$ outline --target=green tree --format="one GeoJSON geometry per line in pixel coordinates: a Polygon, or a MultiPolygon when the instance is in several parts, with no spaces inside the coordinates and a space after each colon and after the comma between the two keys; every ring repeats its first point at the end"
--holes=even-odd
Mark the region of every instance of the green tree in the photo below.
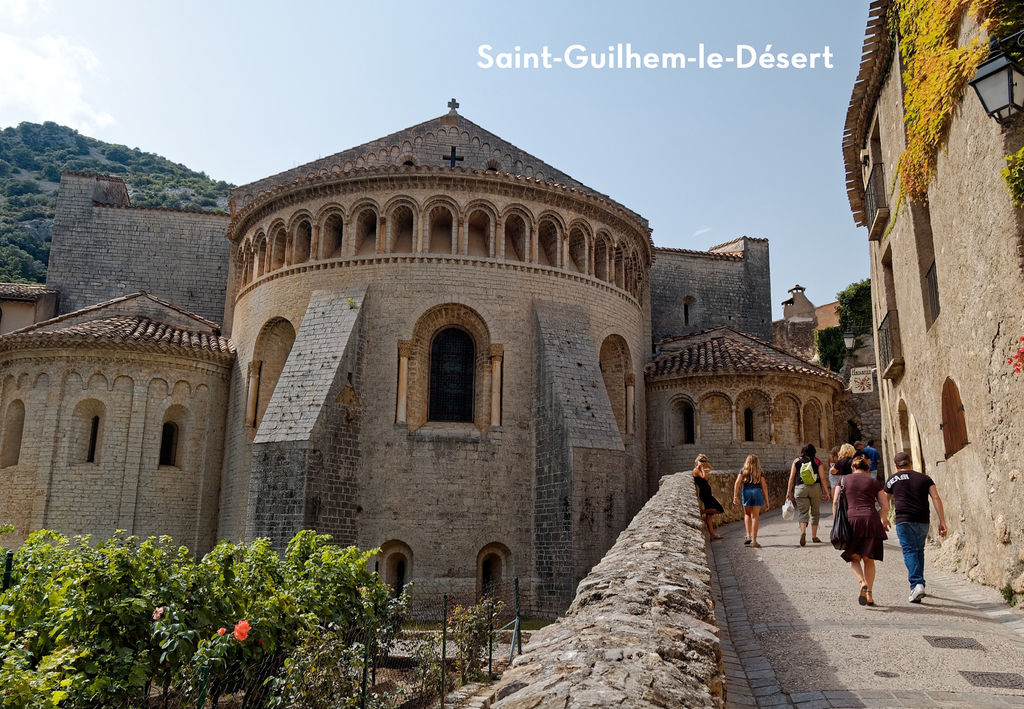
{"type": "Polygon", "coordinates": [[[856,337],[872,333],[872,307],[870,278],[851,284],[837,294],[838,305],[837,310],[843,332],[852,332],[856,337]]]}

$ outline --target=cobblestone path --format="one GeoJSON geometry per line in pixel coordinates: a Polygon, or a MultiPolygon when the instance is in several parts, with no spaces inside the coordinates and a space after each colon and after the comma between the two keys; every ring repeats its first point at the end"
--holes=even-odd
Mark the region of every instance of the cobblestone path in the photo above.
{"type": "Polygon", "coordinates": [[[937,571],[929,562],[926,567],[927,596],[920,605],[908,603],[909,585],[894,529],[890,533],[874,587],[875,608],[857,604],[858,585],[850,570],[827,540],[831,524],[830,505],[823,504],[820,537],[825,543],[799,547],[797,522],[783,520],[777,511],[762,518],[759,549],[743,546],[744,532],[742,521],[720,528],[723,539],[709,544],[709,559],[714,577],[716,612],[721,627],[729,706],[794,706],[809,709],[832,707],[1024,707],[1024,613],[1007,605],[997,590],[971,583],[962,575],[937,571]]]}

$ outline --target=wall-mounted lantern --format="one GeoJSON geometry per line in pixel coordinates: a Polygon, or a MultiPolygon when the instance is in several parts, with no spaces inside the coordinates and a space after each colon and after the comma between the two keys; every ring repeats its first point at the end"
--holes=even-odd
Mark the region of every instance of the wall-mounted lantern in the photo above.
{"type": "Polygon", "coordinates": [[[1024,31],[1020,31],[1001,40],[993,37],[991,41],[989,58],[978,67],[976,77],[969,83],[975,90],[987,114],[1001,124],[1005,124],[1015,113],[1024,110],[1024,73],[1018,65],[1007,56],[1005,48],[1014,44],[1021,45],[1024,38],[1024,31]]]}

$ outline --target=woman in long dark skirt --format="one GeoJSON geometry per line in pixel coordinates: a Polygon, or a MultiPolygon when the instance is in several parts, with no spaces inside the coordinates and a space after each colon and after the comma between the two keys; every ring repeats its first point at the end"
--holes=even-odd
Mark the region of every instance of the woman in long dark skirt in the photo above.
{"type": "Polygon", "coordinates": [[[858,600],[860,605],[874,606],[873,593],[873,584],[875,577],[875,561],[883,561],[883,541],[887,538],[886,531],[889,527],[889,502],[882,485],[870,472],[870,462],[865,456],[857,456],[852,463],[853,473],[843,477],[842,484],[846,497],[852,533],[841,557],[848,562],[860,585],[858,600]],[[880,510],[876,510],[875,501],[880,504],[880,510]]]}

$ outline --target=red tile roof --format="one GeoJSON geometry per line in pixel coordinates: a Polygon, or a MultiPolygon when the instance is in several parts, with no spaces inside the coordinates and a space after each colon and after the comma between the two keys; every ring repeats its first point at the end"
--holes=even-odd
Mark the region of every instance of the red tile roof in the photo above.
{"type": "Polygon", "coordinates": [[[727,327],[721,327],[690,335],[666,339],[658,344],[662,351],[644,368],[647,378],[669,378],[682,375],[714,373],[749,373],[786,372],[810,375],[840,383],[841,379],[835,373],[794,356],[772,345],[727,327]]]}
{"type": "Polygon", "coordinates": [[[19,283],[0,283],[0,299],[19,300],[35,300],[45,294],[57,292],[47,288],[45,284],[19,283]]]}

